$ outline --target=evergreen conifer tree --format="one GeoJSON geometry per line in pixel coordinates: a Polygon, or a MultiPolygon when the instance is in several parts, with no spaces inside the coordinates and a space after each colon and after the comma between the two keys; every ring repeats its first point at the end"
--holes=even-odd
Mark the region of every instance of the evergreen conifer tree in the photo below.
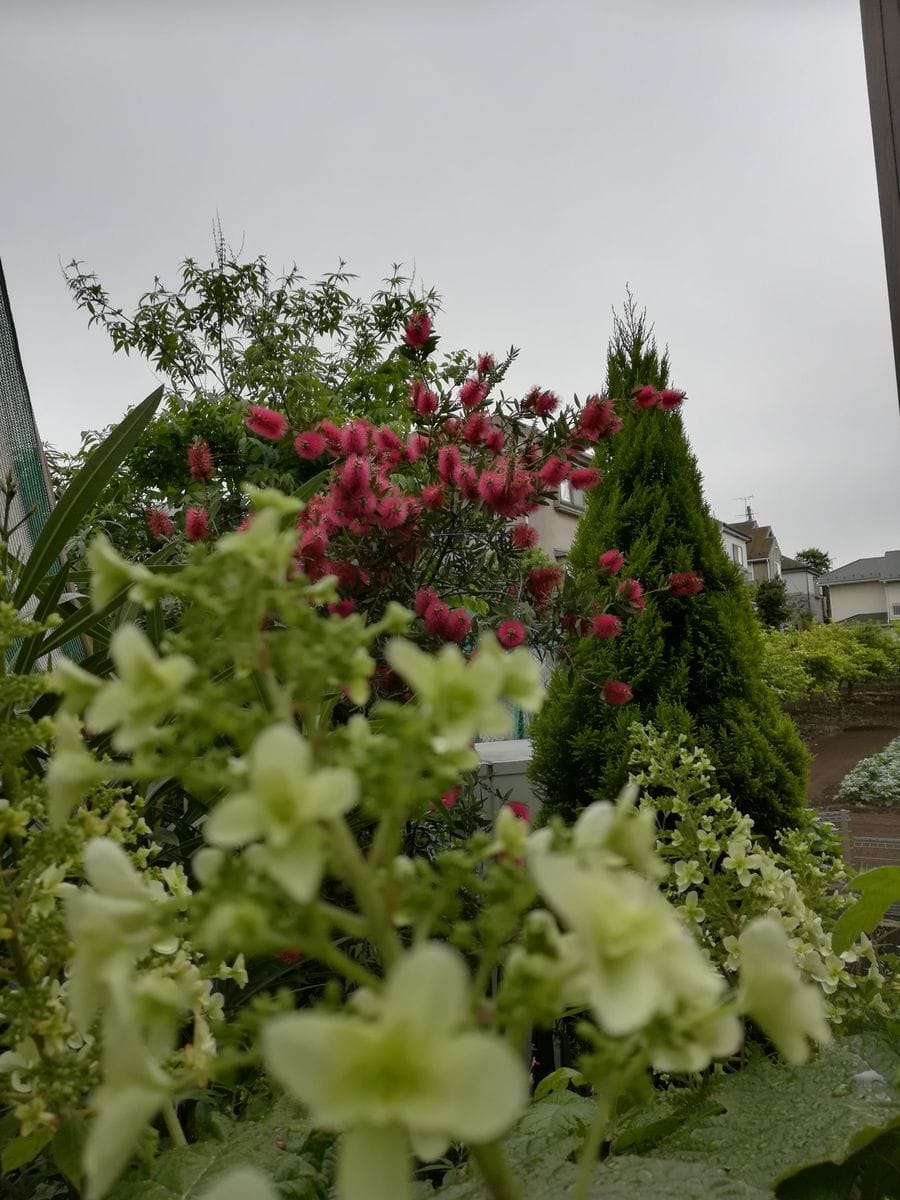
{"type": "MultiPolygon", "coordinates": [[[[568,562],[578,587],[601,591],[598,555],[615,548],[627,555],[624,572],[653,589],[673,573],[695,571],[705,580],[702,594],[678,599],[667,591],[649,599],[644,614],[624,623],[619,637],[573,640],[569,657],[555,668],[545,706],[531,727],[534,752],[531,773],[543,796],[546,812],[572,817],[595,798],[613,798],[628,775],[629,727],[634,721],[653,721],[658,727],[683,733],[710,753],[722,785],[765,835],[796,823],[803,805],[806,755],[796,729],[760,676],[760,636],[746,584],[722,547],[719,530],[703,498],[700,473],[685,436],[680,412],[653,409],[625,413],[623,430],[602,448],[605,484],[590,493],[568,562]],[[626,681],[633,689],[634,702],[620,706],[605,704],[601,684],[610,679],[626,681]]],[[[627,398],[637,386],[666,387],[669,368],[667,352],[660,356],[645,312],[637,313],[630,293],[622,317],[616,316],[608,357],[607,394],[627,398]]]]}

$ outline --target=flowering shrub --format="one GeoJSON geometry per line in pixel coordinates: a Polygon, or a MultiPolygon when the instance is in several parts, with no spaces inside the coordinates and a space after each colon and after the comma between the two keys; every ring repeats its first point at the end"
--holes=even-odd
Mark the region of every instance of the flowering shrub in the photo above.
{"type": "Polygon", "coordinates": [[[793,960],[801,975],[829,998],[829,1016],[839,1022],[849,1013],[888,1009],[881,996],[883,981],[868,939],[838,955],[831,945],[831,931],[843,905],[840,892],[845,890],[849,875],[839,856],[827,852],[814,826],[784,832],[774,847],[754,833],[752,819],[738,811],[731,797],[717,788],[715,770],[703,749],[689,747],[686,738],[636,724],[631,727],[631,779],[657,811],[657,853],[671,868],[663,887],[670,901],[682,915],[718,968],[728,976],[739,967],[739,937],[748,922],[764,914],[778,921],[788,938],[793,960]],[[868,961],[867,975],[861,975],[861,961],[868,961]]]}
{"type": "MultiPolygon", "coordinates": [[[[161,575],[123,560],[102,540],[92,548],[92,594],[98,607],[123,588],[151,614],[163,598],[175,598],[182,617],[157,645],[137,626],[122,624],[111,638],[112,674],[102,679],[64,660],[48,680],[62,698],[45,782],[27,765],[6,781],[4,845],[22,864],[4,914],[5,1016],[14,1041],[3,1061],[6,1096],[25,1126],[48,1140],[71,1112],[92,1117],[83,1156],[85,1200],[101,1200],[134,1152],[148,1123],[161,1113],[173,1143],[185,1140],[174,1103],[236,1067],[264,1067],[322,1128],[339,1134],[337,1192],[347,1200],[400,1200],[410,1194],[411,1152],[430,1162],[455,1142],[465,1143],[494,1197],[516,1198],[520,1190],[497,1139],[525,1108],[529,1087],[520,1049],[529,1028],[583,1010],[588,1051],[580,1067],[599,1095],[572,1196],[585,1200],[612,1104],[646,1070],[695,1071],[738,1050],[742,1015],[752,1018],[791,1062],[830,1038],[820,989],[801,979],[784,926],[767,915],[748,921],[738,936],[739,973],[729,983],[656,887],[666,868],[655,852],[652,820],[626,798],[586,809],[574,828],[533,831],[510,806],[493,827],[430,859],[401,854],[408,822],[446,814],[441,798],[477,762],[470,742],[477,731],[504,731],[510,700],[533,710],[542,700],[535,662],[522,647],[507,652],[487,633],[470,661],[452,643],[431,655],[404,635],[414,617],[394,604],[376,622],[327,612],[339,595],[334,575],[314,580],[294,573],[297,501],[259,492],[247,528],[195,548],[181,569],[161,575]],[[282,991],[226,1017],[213,989],[215,979],[246,983],[248,964],[287,948],[326,967],[334,982],[310,1011],[282,991]],[[365,711],[378,656],[412,693],[408,704],[383,698],[365,711]],[[32,1003],[44,993],[59,1005],[54,1037],[34,1025],[32,1003]],[[166,860],[184,830],[198,845],[187,872],[166,860]],[[89,1045],[91,1071],[76,1075],[67,1065],[74,1039],[89,1045]],[[40,845],[56,867],[40,889],[29,881],[43,868],[40,845]],[[183,812],[196,802],[201,812],[186,832],[183,812]],[[337,704],[357,709],[334,721],[337,704]]],[[[272,1193],[265,1181],[244,1175],[210,1194],[261,1198],[272,1193]]]]}
{"type": "Polygon", "coordinates": [[[900,737],[892,741],[884,750],[859,762],[842,780],[836,798],[839,803],[889,807],[900,804],[900,737]]]}
{"type": "Polygon", "coordinates": [[[900,640],[895,633],[875,626],[850,626],[815,623],[807,629],[767,630],[763,632],[763,668],[766,679],[783,702],[804,699],[817,694],[835,698],[840,691],[865,680],[896,675],[900,670],[900,640]]]}

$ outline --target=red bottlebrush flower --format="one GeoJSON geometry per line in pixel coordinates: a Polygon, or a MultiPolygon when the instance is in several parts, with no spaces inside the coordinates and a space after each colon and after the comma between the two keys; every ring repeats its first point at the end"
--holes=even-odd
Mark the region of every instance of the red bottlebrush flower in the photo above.
{"type": "Polygon", "coordinates": [[[444,808],[448,810],[452,809],[457,803],[461,794],[461,786],[457,786],[443,793],[441,797],[441,802],[444,808]]]}
{"type": "Polygon", "coordinates": [[[408,436],[404,452],[406,459],[411,463],[416,461],[422,457],[427,451],[430,444],[430,439],[426,436],[418,433],[414,433],[408,436]]]}
{"type": "Polygon", "coordinates": [[[459,391],[459,401],[465,409],[472,409],[481,404],[487,393],[487,386],[477,378],[470,378],[464,382],[459,391]]]}
{"type": "Polygon", "coordinates": [[[461,427],[461,423],[459,419],[455,417],[449,417],[442,423],[442,430],[448,439],[453,439],[458,437],[461,427]]]}
{"type": "Polygon", "coordinates": [[[458,448],[454,445],[440,447],[438,454],[437,467],[439,476],[444,483],[456,483],[458,478],[461,465],[461,460],[458,448]]]}
{"type": "Polygon", "coordinates": [[[578,616],[573,612],[565,612],[561,618],[561,625],[563,630],[567,632],[573,632],[575,629],[578,622],[578,616]]]}
{"type": "Polygon", "coordinates": [[[148,506],[145,510],[145,519],[148,530],[153,537],[160,540],[170,537],[174,531],[174,525],[168,513],[160,507],[148,506]]]}
{"type": "Polygon", "coordinates": [[[458,608],[449,612],[447,618],[446,616],[443,636],[447,641],[460,642],[466,637],[472,627],[472,617],[464,608],[458,608]]]}
{"type": "Polygon", "coordinates": [[[446,495],[444,488],[436,484],[431,484],[424,487],[421,493],[421,502],[424,507],[433,510],[439,509],[444,506],[446,495]]]}
{"type": "Polygon", "coordinates": [[[367,459],[357,454],[352,454],[346,461],[338,474],[337,485],[340,491],[346,496],[351,496],[355,497],[367,491],[370,485],[371,477],[370,467],[367,459]]]}
{"type": "Polygon", "coordinates": [[[526,524],[515,524],[510,531],[510,538],[513,544],[517,549],[524,550],[531,548],[537,544],[538,538],[538,533],[534,528],[526,524]]]}
{"type": "Polygon", "coordinates": [[[434,604],[439,601],[439,596],[436,590],[431,587],[426,587],[417,592],[414,602],[414,612],[420,617],[424,617],[428,609],[434,604]]]}
{"type": "Polygon", "coordinates": [[[185,515],[185,536],[187,540],[193,542],[206,540],[208,533],[208,514],[206,507],[193,506],[187,508],[185,515]]]}
{"type": "Polygon", "coordinates": [[[538,471],[539,478],[549,487],[554,487],[569,477],[572,470],[572,465],[568,460],[555,456],[548,459],[538,471]]]}
{"type": "Polygon", "coordinates": [[[496,638],[502,647],[509,649],[522,645],[526,639],[526,631],[523,625],[517,620],[509,619],[500,623],[496,631],[496,638]]]}
{"type": "Polygon", "coordinates": [[[505,433],[498,427],[492,425],[484,439],[484,446],[496,455],[502,453],[505,443],[505,433]]]}
{"type": "Polygon", "coordinates": [[[424,613],[425,628],[428,633],[444,638],[446,630],[447,622],[450,615],[449,606],[442,601],[436,599],[427,608],[424,613]]]}
{"type": "Polygon", "coordinates": [[[386,529],[394,529],[404,524],[410,516],[410,507],[408,498],[398,495],[383,498],[378,504],[377,513],[381,526],[386,529]]]}
{"type": "Polygon", "coordinates": [[[602,482],[603,477],[601,472],[595,468],[576,468],[570,472],[569,479],[572,486],[580,490],[587,490],[599,486],[602,482]]]}
{"type": "Polygon", "coordinates": [[[356,611],[356,606],[353,600],[349,598],[344,598],[336,602],[327,604],[328,612],[341,618],[345,618],[356,611]]]}
{"type": "Polygon", "coordinates": [[[276,956],[281,962],[288,964],[294,964],[300,961],[303,957],[302,953],[295,949],[287,948],[278,952],[276,956]]]}
{"type": "Polygon", "coordinates": [[[520,819],[530,824],[530,811],[527,805],[521,802],[515,801],[510,801],[505,805],[520,819]]]}
{"type": "Polygon", "coordinates": [[[619,617],[608,613],[601,613],[593,618],[592,625],[593,632],[597,637],[604,638],[613,638],[619,635],[622,629],[622,623],[619,617]]]}
{"type": "Polygon", "coordinates": [[[308,431],[297,436],[294,441],[294,448],[300,458],[308,460],[320,457],[326,451],[326,440],[322,434],[314,431],[308,431]]]}
{"type": "Polygon", "coordinates": [[[638,408],[646,409],[655,405],[659,401],[660,395],[654,387],[645,385],[635,389],[632,395],[635,403],[638,408]]]}
{"type": "Polygon", "coordinates": [[[610,437],[622,427],[622,420],[616,413],[612,400],[594,395],[589,398],[579,417],[575,432],[577,436],[592,442],[610,437]]]}
{"type": "Polygon", "coordinates": [[[326,531],[320,527],[304,531],[299,540],[297,550],[298,554],[304,558],[324,558],[328,549],[329,541],[326,531]]]}
{"type": "Polygon", "coordinates": [[[209,446],[205,439],[197,437],[188,448],[187,454],[189,473],[194,480],[201,482],[209,482],[214,472],[214,464],[212,454],[209,446]]]}
{"type": "Polygon", "coordinates": [[[326,446],[330,453],[334,455],[339,455],[341,448],[341,429],[328,420],[324,420],[319,423],[317,429],[325,440],[326,446]]]}
{"type": "Polygon", "coordinates": [[[614,680],[609,680],[604,683],[601,689],[604,701],[611,705],[622,705],[630,702],[633,698],[633,694],[629,685],[623,682],[614,680]]]}
{"type": "Polygon", "coordinates": [[[494,356],[489,353],[485,353],[478,356],[476,369],[479,376],[484,376],[492,373],[495,369],[495,363],[494,356]]]}
{"type": "Polygon", "coordinates": [[[373,434],[374,445],[379,454],[398,459],[403,449],[403,443],[399,436],[389,427],[385,426],[375,430],[373,434]]]}
{"type": "Polygon", "coordinates": [[[685,597],[694,595],[704,590],[704,580],[695,572],[685,572],[683,573],[674,573],[668,577],[669,588],[673,597],[685,597]]]}
{"type": "Polygon", "coordinates": [[[618,592],[620,599],[636,613],[644,612],[646,602],[643,595],[643,586],[635,579],[625,579],[619,584],[618,592]]]}
{"type": "Polygon", "coordinates": [[[664,411],[670,411],[676,409],[681,406],[685,398],[685,393],[681,391],[669,389],[665,389],[659,393],[658,407],[664,411]]]}
{"type": "Polygon", "coordinates": [[[533,408],[536,414],[540,416],[548,416],[553,413],[558,406],[560,400],[553,392],[545,391],[540,393],[534,402],[533,408]]]}
{"type": "Polygon", "coordinates": [[[363,420],[358,420],[344,426],[340,431],[340,450],[343,455],[348,456],[352,454],[365,455],[369,449],[371,430],[369,423],[363,420]]]}
{"type": "Polygon", "coordinates": [[[423,312],[414,312],[406,324],[405,340],[407,345],[414,348],[419,348],[427,342],[431,334],[432,328],[432,321],[429,315],[423,312]]]}
{"type": "Polygon", "coordinates": [[[476,502],[480,497],[478,472],[473,466],[466,464],[460,467],[456,479],[456,484],[462,496],[472,502],[476,502]]]}
{"type": "Polygon", "coordinates": [[[477,445],[483,442],[491,427],[490,418],[483,412],[472,412],[461,427],[461,435],[463,440],[472,445],[477,445]]]}
{"type": "Polygon", "coordinates": [[[277,441],[284,437],[288,429],[288,421],[284,415],[273,410],[257,405],[250,405],[246,411],[243,424],[250,430],[258,436],[268,440],[277,441]]]}
{"type": "Polygon", "coordinates": [[[438,397],[434,392],[428,389],[423,381],[414,381],[410,386],[410,402],[413,409],[419,416],[424,418],[433,414],[438,406],[438,397]]]}
{"type": "Polygon", "coordinates": [[[563,579],[563,573],[560,568],[551,566],[534,568],[529,571],[526,580],[526,587],[539,608],[543,608],[548,604],[553,591],[563,579]]]}
{"type": "Polygon", "coordinates": [[[598,563],[603,570],[609,574],[614,574],[621,570],[625,562],[625,558],[621,551],[614,549],[610,549],[601,554],[598,558],[598,563]]]}

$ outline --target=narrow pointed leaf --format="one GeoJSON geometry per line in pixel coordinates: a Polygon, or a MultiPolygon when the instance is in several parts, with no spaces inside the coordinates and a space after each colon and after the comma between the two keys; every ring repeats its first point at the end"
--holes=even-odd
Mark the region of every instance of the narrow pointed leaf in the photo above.
{"type": "Polygon", "coordinates": [[[45,524],[23,569],[13,602],[20,608],[35,591],[65,548],[66,544],[128,454],[156,411],[163,394],[161,386],[129,413],[91,454],[83,466],[75,475],[45,524]]]}

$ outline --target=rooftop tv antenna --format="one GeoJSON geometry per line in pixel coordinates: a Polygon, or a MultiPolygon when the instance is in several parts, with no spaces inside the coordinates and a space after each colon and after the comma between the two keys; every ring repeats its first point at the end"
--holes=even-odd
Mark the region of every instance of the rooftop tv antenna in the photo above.
{"type": "Polygon", "coordinates": [[[749,502],[754,498],[753,494],[750,495],[734,497],[733,499],[742,501],[746,514],[746,518],[749,522],[755,518],[749,502]]]}

